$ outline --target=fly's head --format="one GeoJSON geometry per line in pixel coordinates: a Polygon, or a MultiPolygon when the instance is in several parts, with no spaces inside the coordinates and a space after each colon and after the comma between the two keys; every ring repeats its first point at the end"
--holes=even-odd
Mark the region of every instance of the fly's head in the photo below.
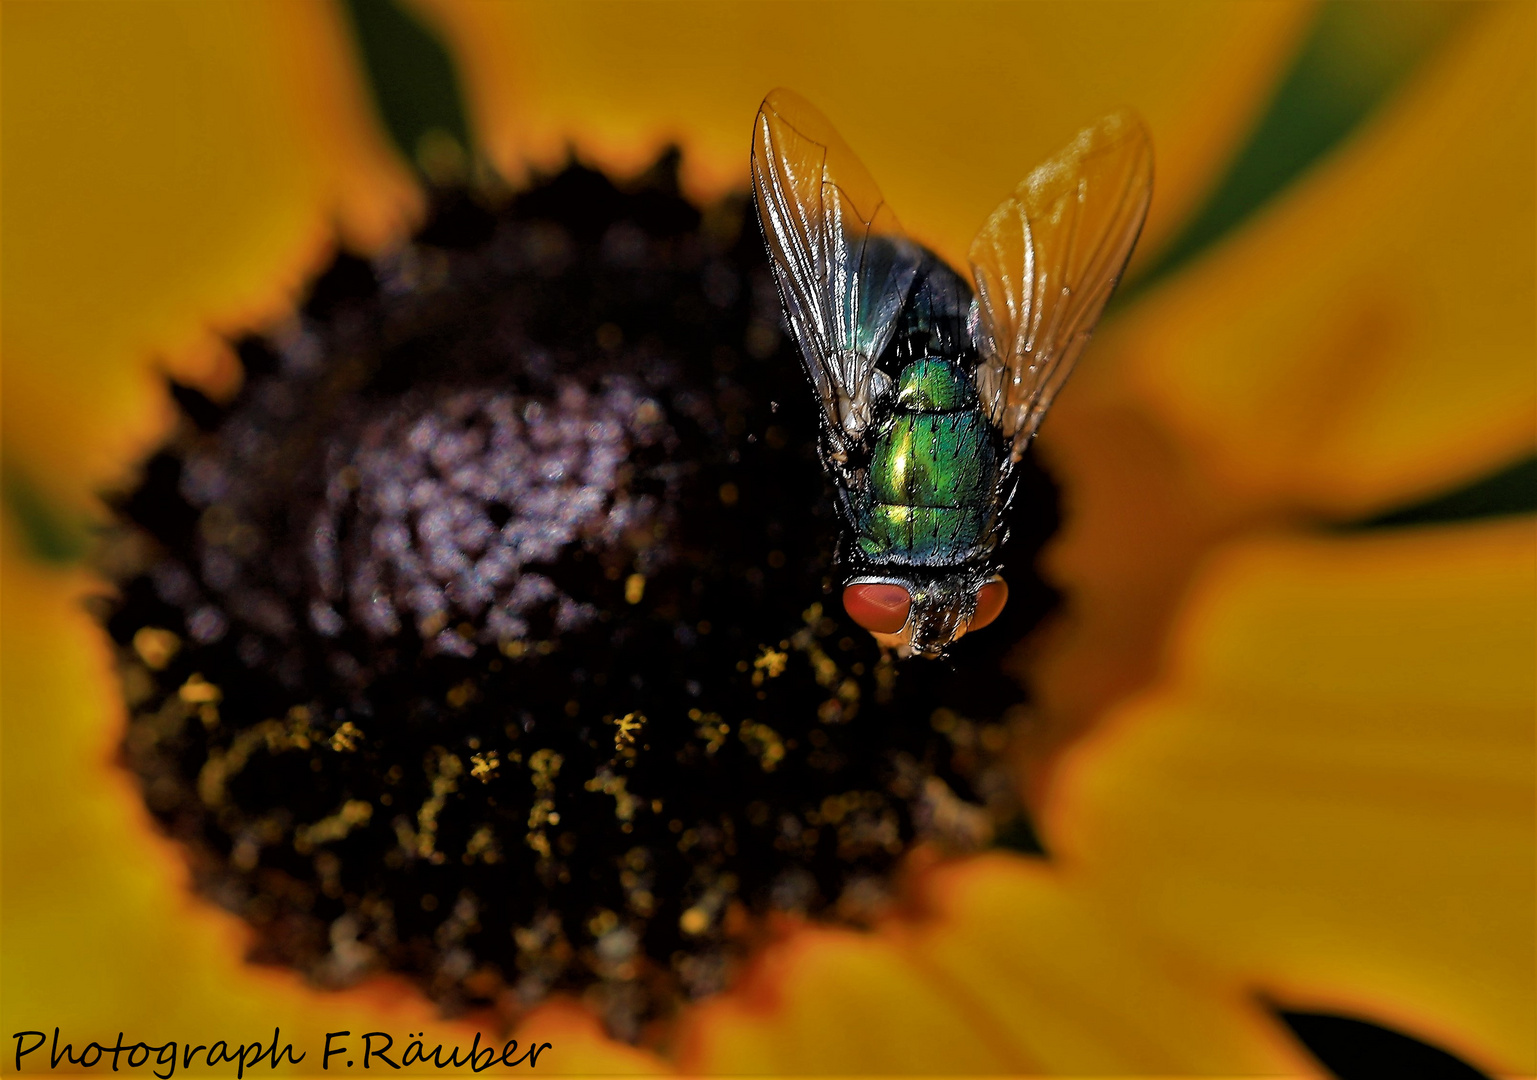
{"type": "Polygon", "coordinates": [[[958,568],[936,574],[919,574],[903,569],[854,576],[845,584],[843,606],[853,620],[870,632],[881,646],[894,649],[902,658],[917,656],[933,659],[942,656],[949,645],[969,632],[984,627],[999,617],[1009,592],[1004,580],[987,568],[979,570],[958,568]]]}

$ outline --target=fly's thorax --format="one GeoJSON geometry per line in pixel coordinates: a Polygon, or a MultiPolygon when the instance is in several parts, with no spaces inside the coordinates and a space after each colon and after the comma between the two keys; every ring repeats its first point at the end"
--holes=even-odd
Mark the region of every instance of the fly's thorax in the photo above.
{"type": "Polygon", "coordinates": [[[978,395],[973,380],[957,360],[926,355],[905,365],[898,376],[896,405],[898,410],[918,413],[941,412],[956,412],[974,409],[978,404],[978,395]]]}

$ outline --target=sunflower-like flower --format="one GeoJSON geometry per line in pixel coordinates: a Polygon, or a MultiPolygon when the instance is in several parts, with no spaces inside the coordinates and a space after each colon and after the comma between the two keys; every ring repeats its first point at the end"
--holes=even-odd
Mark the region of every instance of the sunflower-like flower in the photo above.
{"type": "MultiPolygon", "coordinates": [[[[633,177],[677,141],[685,192],[706,206],[743,180],[745,120],[768,85],[795,84],[837,117],[917,236],[954,259],[990,205],[1075,126],[1126,100],[1146,115],[1159,150],[1159,191],[1129,288],[1042,433],[1041,454],[1061,485],[1064,523],[1043,564],[1065,598],[1061,614],[1008,661],[1036,696],[1014,728],[1014,779],[1048,854],[909,855],[898,904],[863,931],[792,920],[751,951],[747,969],[639,1048],[606,1036],[595,1013],[559,997],[523,1017],[513,1035],[555,1044],[540,1065],[562,1071],[814,1072],[1277,1073],[1310,1069],[1276,1011],[1352,1014],[1420,1036],[1495,1071],[1534,1070],[1533,547],[1531,516],[1479,518],[1474,483],[1533,453],[1533,23],[1529,5],[1480,7],[1443,26],[1429,8],[1382,18],[1285,6],[967,9],[734,9],[566,8],[423,4],[460,59],[483,151],[517,184],[567,155],[633,177]],[[1287,151],[1309,64],[1341,72],[1340,100],[1420,46],[1428,57],[1340,143],[1246,216],[1223,202],[1287,151]]],[[[448,1021],[399,980],[328,992],[245,960],[247,925],[191,897],[183,851],[152,827],[156,774],[137,760],[146,791],[117,763],[125,716],[111,650],[78,602],[94,581],[66,564],[92,495],[164,437],[163,375],[227,399],[244,374],[224,342],[255,328],[297,344],[288,369],[303,369],[303,324],[282,324],[338,234],[355,250],[396,253],[424,201],[372,121],[340,11],[298,4],[231,7],[15,6],[7,11],[6,375],[4,1005],[9,1031],[64,1029],[65,1040],[253,1038],[274,1025],[314,1058],[327,1030],[421,1032],[468,1045],[471,1021],[448,1021]]],[[[482,433],[485,446],[530,418],[518,390],[470,396],[437,380],[345,418],[355,485],[385,485],[409,468],[410,434],[428,420],[482,433]]],[[[560,387],[544,394],[584,424],[539,444],[584,462],[680,437],[672,410],[636,427],[646,389],[611,380],[599,396],[560,387]]],[[[450,654],[477,634],[465,597],[420,598],[399,564],[382,565],[389,610],[344,587],[307,618],[320,639],[335,619],[393,615],[450,654]]],[[[650,542],[601,527],[621,505],[650,528],[681,514],[660,483],[604,487],[592,519],[566,523],[603,552],[625,551],[612,605],[628,606],[650,542]]],[[[503,614],[579,628],[593,613],[554,590],[503,614]]],[[[332,538],[358,526],[361,501],[321,491],[332,538]]],[[[437,757],[444,796],[499,767],[485,755],[458,771],[437,757]]],[[[219,702],[189,677],[176,697],[192,712],[219,702]]],[[[374,564],[338,543],[333,555],[356,581],[374,564]]],[[[538,492],[483,492],[511,516],[538,492]]],[[[170,642],[146,636],[135,648],[150,669],[170,642]]],[[[404,281],[428,274],[385,253],[404,281]]]]}

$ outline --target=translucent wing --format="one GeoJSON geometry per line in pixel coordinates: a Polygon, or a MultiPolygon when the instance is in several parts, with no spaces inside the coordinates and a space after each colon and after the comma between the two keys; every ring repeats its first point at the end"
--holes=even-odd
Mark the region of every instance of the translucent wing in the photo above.
{"type": "Polygon", "coordinates": [[[754,190],[781,300],[826,413],[833,455],[842,462],[849,447],[859,442],[870,424],[872,404],[887,381],[874,364],[889,342],[918,264],[916,249],[905,237],[874,181],[828,122],[812,105],[783,88],[765,98],[755,122],[752,156],[754,190]]]}
{"type": "Polygon", "coordinates": [[[1151,196],[1152,150],[1146,130],[1135,114],[1120,110],[1081,132],[1067,148],[1035,169],[991,216],[974,241],[969,256],[977,288],[978,388],[992,420],[1013,443],[1013,456],[1017,461],[1073,367],[1119,279],[1142,226],[1151,196]]]}

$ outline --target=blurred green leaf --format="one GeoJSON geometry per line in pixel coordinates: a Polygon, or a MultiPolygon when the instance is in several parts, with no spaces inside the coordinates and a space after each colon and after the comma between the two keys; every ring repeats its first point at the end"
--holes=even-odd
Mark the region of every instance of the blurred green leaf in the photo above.
{"type": "Polygon", "coordinates": [[[1341,526],[1346,531],[1444,523],[1511,515],[1537,513],[1537,455],[1517,462],[1462,487],[1444,492],[1418,502],[1387,511],[1341,526]]]}
{"type": "Polygon", "coordinates": [[[474,146],[457,72],[446,48],[433,32],[394,0],[342,0],[351,20],[377,109],[397,149],[432,183],[441,185],[465,180],[474,146]]]}
{"type": "Polygon", "coordinates": [[[29,553],[39,561],[56,565],[65,565],[76,561],[84,555],[88,545],[89,537],[86,525],[64,509],[50,501],[40,488],[14,465],[8,461],[0,475],[0,493],[5,507],[17,526],[29,553]]]}
{"type": "Polygon", "coordinates": [[[1294,181],[1367,119],[1479,4],[1438,0],[1334,0],[1321,6],[1311,29],[1270,104],[1206,200],[1157,260],[1122,289],[1115,302],[1122,304],[1203,252],[1294,181]]]}

